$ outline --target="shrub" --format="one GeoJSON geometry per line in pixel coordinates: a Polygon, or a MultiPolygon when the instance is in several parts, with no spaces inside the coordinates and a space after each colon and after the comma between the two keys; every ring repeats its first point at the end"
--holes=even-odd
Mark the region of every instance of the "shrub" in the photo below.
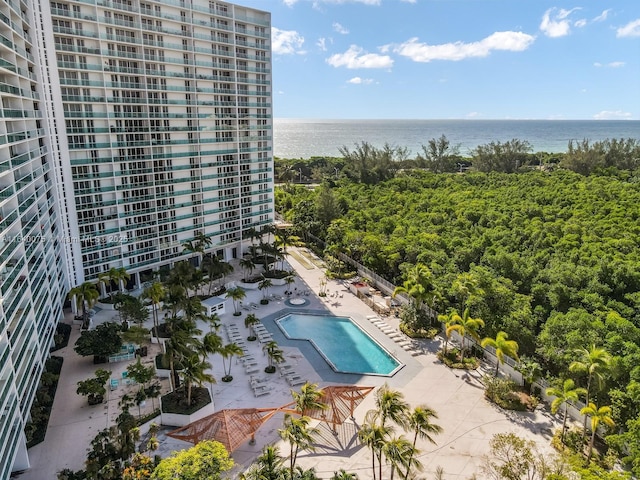
{"type": "Polygon", "coordinates": [[[446,365],[451,368],[460,369],[473,370],[478,368],[480,364],[479,360],[472,356],[465,356],[464,360],[461,363],[460,356],[460,350],[456,348],[450,348],[447,352],[446,357],[441,350],[437,352],[437,358],[441,360],[446,365]]]}
{"type": "Polygon", "coordinates": [[[400,323],[400,330],[406,335],[411,338],[415,338],[432,339],[438,334],[438,329],[434,328],[422,328],[415,330],[403,323],[400,323]]]}
{"type": "Polygon", "coordinates": [[[521,411],[526,410],[527,406],[523,404],[520,398],[517,394],[518,386],[512,381],[508,379],[485,376],[483,381],[485,385],[485,395],[487,398],[501,407],[510,410],[517,410],[521,411]]]}
{"type": "Polygon", "coordinates": [[[59,376],[62,367],[63,357],[50,357],[46,362],[45,366],[30,413],[31,420],[25,427],[25,432],[27,439],[27,447],[30,448],[44,441],[50,416],[51,410],[58,384],[59,376]]]}
{"type": "Polygon", "coordinates": [[[67,346],[72,328],[70,324],[60,323],[56,327],[56,333],[54,336],[54,345],[50,351],[53,352],[63,348],[67,346]]]}

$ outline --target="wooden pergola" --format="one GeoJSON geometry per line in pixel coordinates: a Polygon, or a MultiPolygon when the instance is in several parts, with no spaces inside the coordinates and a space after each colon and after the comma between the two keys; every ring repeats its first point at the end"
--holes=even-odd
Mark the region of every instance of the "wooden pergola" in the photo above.
{"type": "Polygon", "coordinates": [[[254,440],[255,433],[263,423],[270,419],[280,408],[273,408],[263,409],[251,408],[243,409],[225,409],[203,418],[185,426],[169,432],[166,436],[196,444],[203,440],[215,440],[223,444],[230,453],[248,439],[254,440]]]}
{"type": "MultiPolygon", "coordinates": [[[[223,444],[229,452],[233,451],[248,439],[254,440],[256,431],[268,420],[278,412],[301,414],[293,408],[296,402],[292,402],[277,408],[263,408],[225,409],[170,432],[166,436],[196,444],[203,440],[215,440],[223,444]]],[[[334,430],[348,418],[353,418],[355,409],[375,387],[341,386],[327,386],[321,390],[322,394],[319,401],[328,407],[324,409],[314,409],[303,412],[305,416],[332,424],[334,430]]]]}

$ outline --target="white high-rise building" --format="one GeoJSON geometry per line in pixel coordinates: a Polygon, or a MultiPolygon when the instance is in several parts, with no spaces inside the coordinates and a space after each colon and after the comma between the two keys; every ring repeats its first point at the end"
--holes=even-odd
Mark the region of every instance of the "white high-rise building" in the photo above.
{"type": "Polygon", "coordinates": [[[207,250],[227,260],[241,256],[243,232],[273,223],[273,191],[270,14],[220,1],[197,0],[88,0],[76,1],[0,0],[0,197],[0,479],[10,471],[29,467],[23,430],[57,321],[62,317],[62,305],[70,288],[85,281],[95,281],[100,273],[123,266],[131,275],[130,285],[141,285],[156,269],[187,257],[181,244],[204,234],[213,242],[207,250]]]}

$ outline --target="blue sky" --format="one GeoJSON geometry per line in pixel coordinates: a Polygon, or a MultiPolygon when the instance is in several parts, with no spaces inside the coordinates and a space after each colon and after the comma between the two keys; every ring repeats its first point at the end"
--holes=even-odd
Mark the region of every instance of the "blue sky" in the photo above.
{"type": "Polygon", "coordinates": [[[271,11],[272,21],[274,118],[379,119],[390,118],[425,119],[640,119],[640,0],[566,2],[537,0],[236,0],[238,4],[271,11]]]}

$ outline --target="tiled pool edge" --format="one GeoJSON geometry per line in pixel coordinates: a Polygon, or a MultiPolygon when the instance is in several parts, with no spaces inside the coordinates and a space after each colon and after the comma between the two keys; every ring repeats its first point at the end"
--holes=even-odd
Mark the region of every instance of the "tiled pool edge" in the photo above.
{"type": "Polygon", "coordinates": [[[382,377],[388,378],[392,377],[405,367],[405,364],[383,345],[379,342],[363,328],[359,324],[359,323],[350,316],[342,315],[335,315],[331,312],[325,313],[315,314],[307,312],[295,311],[292,313],[284,313],[273,320],[286,338],[290,340],[299,341],[306,341],[310,343],[316,351],[336,373],[367,376],[382,377]],[[365,336],[374,344],[390,357],[397,365],[393,370],[388,373],[364,372],[357,372],[340,370],[326,355],[324,351],[320,348],[312,338],[302,338],[291,337],[285,328],[281,325],[280,321],[291,315],[300,315],[315,316],[329,318],[342,318],[347,319],[365,336]]]}

